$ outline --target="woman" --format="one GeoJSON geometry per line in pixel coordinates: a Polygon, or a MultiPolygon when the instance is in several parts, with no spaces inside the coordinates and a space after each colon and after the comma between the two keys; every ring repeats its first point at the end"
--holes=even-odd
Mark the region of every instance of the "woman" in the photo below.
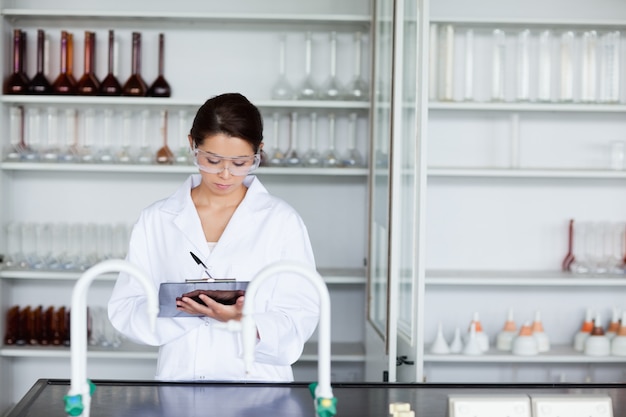
{"type": "MultiPolygon", "coordinates": [[[[262,119],[258,109],[240,94],[232,93],[214,97],[206,101],[197,112],[188,138],[199,174],[191,175],[174,194],[144,209],[132,231],[127,259],[145,271],[153,279],[156,290],[161,283],[202,277],[205,270],[214,278],[235,278],[239,281],[250,281],[263,267],[280,260],[296,260],[316,268],[306,227],[297,212],[285,202],[269,194],[257,178],[250,174],[260,163],[262,145],[262,119]],[[190,252],[199,258],[201,264],[195,262],[190,252]]],[[[150,331],[144,291],[137,281],[121,272],[109,303],[109,318],[116,329],[133,341],[160,347],[156,378],[162,380],[230,380],[293,381],[292,365],[300,356],[304,344],[314,332],[319,316],[319,301],[311,284],[300,276],[284,274],[274,277],[263,284],[256,296],[254,318],[257,329],[254,367],[247,375],[244,368],[240,335],[224,329],[218,323],[240,319],[245,296],[239,297],[233,305],[221,304],[203,294],[199,296],[205,305],[186,296],[176,302],[178,310],[188,313],[187,317],[158,318],[155,332],[150,331]]]]}

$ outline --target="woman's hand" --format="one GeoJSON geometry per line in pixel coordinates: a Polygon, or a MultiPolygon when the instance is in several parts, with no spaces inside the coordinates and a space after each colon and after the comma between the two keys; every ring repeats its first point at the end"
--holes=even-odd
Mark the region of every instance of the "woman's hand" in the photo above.
{"type": "Polygon", "coordinates": [[[235,304],[229,305],[222,304],[214,300],[205,294],[199,294],[198,296],[204,304],[196,302],[192,298],[184,296],[178,299],[176,303],[177,307],[177,310],[187,312],[185,313],[196,315],[198,314],[210,317],[222,322],[226,322],[230,320],[235,320],[239,321],[241,319],[244,302],[244,296],[237,297],[235,304]]]}

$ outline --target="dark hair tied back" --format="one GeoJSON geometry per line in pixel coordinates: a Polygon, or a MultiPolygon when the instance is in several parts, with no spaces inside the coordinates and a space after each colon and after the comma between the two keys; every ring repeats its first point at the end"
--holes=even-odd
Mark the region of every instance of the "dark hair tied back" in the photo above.
{"type": "Polygon", "coordinates": [[[198,110],[194,119],[190,133],[197,147],[202,144],[206,138],[221,133],[233,137],[241,138],[251,144],[255,153],[259,151],[260,145],[263,139],[263,123],[261,115],[257,107],[250,102],[246,97],[238,93],[226,93],[208,99],[198,110]]]}

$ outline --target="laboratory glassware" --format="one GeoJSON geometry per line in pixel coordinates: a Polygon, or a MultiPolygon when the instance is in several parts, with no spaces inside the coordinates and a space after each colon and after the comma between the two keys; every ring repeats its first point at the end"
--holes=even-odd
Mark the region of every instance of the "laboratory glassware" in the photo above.
{"type": "Polygon", "coordinates": [[[324,152],[322,165],[325,167],[338,167],[340,162],[335,149],[336,134],[335,121],[336,117],[334,113],[330,113],[328,116],[329,138],[329,142],[328,149],[324,152]]]}
{"type": "Polygon", "coordinates": [[[70,33],[66,31],[62,31],[61,36],[60,59],[60,72],[52,84],[54,94],[68,95],[72,95],[76,93],[76,82],[68,69],[68,65],[71,60],[69,56],[70,40],[70,33]]]}
{"type": "Polygon", "coordinates": [[[271,96],[275,100],[289,100],[294,99],[294,90],[287,77],[286,72],[286,35],[281,33],[279,47],[279,75],[277,80],[273,86],[271,96]]]}
{"type": "Polygon", "coordinates": [[[597,32],[592,30],[590,31],[585,31],[582,35],[581,44],[582,42],[581,55],[581,89],[580,96],[582,102],[595,102],[597,99],[597,32]]]}
{"type": "Polygon", "coordinates": [[[356,32],[354,38],[354,49],[355,53],[354,58],[354,77],[345,90],[345,98],[349,100],[367,100],[369,97],[369,89],[367,81],[364,78],[362,74],[362,66],[363,36],[362,32],[356,32]]]}
{"type": "Polygon", "coordinates": [[[492,101],[505,101],[506,61],[506,34],[500,29],[495,29],[493,32],[493,45],[492,68],[492,88],[491,97],[492,101]]]}
{"type": "Polygon", "coordinates": [[[158,76],[151,85],[147,92],[147,96],[154,97],[171,97],[171,89],[170,85],[166,79],[164,75],[164,34],[160,32],[159,37],[158,62],[158,76]]]}
{"type": "Polygon", "coordinates": [[[30,81],[24,71],[24,63],[26,52],[25,48],[26,42],[26,32],[16,28],[13,33],[13,69],[11,74],[5,81],[3,90],[5,94],[26,94],[28,91],[30,81]]]}
{"type": "Polygon", "coordinates": [[[337,33],[333,30],[330,34],[330,66],[329,77],[322,90],[322,98],[329,100],[338,100],[343,98],[343,91],[336,74],[337,60],[337,33]]]}
{"type": "Polygon", "coordinates": [[[42,147],[40,154],[42,160],[46,162],[58,162],[60,155],[60,151],[58,138],[59,134],[58,119],[58,112],[57,108],[52,106],[47,108],[46,113],[46,136],[45,134],[46,143],[42,147]]]}
{"type": "Polygon", "coordinates": [[[190,164],[190,145],[188,139],[189,130],[187,124],[187,114],[186,110],[182,109],[178,113],[178,148],[175,154],[174,161],[177,164],[190,164]]]}
{"type": "Polygon", "coordinates": [[[317,113],[313,112],[310,116],[310,141],[309,150],[305,154],[303,158],[304,166],[311,167],[322,167],[322,158],[321,154],[318,149],[317,140],[317,113]]]}
{"type": "Polygon", "coordinates": [[[141,126],[139,134],[141,139],[140,140],[140,148],[136,158],[136,162],[140,164],[150,164],[155,162],[155,156],[150,148],[149,141],[150,133],[149,135],[149,130],[151,114],[149,110],[145,109],[141,111],[140,122],[140,126],[141,126]]]}
{"type": "Polygon", "coordinates": [[[111,163],[115,162],[116,157],[113,148],[111,144],[111,140],[113,137],[113,119],[114,113],[111,108],[105,108],[103,112],[103,132],[101,144],[102,144],[97,155],[97,161],[101,163],[111,163]]]}
{"type": "Polygon", "coordinates": [[[315,84],[311,71],[312,59],[312,36],[311,32],[307,32],[305,36],[305,77],[298,90],[298,98],[302,100],[312,100],[318,98],[318,88],[315,84]]]}
{"type": "Polygon", "coordinates": [[[115,39],[115,35],[113,30],[109,30],[108,35],[108,73],[102,81],[100,85],[100,94],[107,96],[119,96],[122,92],[122,88],[116,76],[117,73],[116,66],[118,62],[117,57],[117,42],[115,39]]]}
{"type": "Polygon", "coordinates": [[[455,44],[454,40],[455,34],[455,28],[450,23],[442,26],[440,30],[441,32],[439,38],[441,41],[438,60],[439,64],[439,74],[440,72],[438,91],[439,91],[438,98],[442,101],[452,101],[454,93],[454,48],[455,44]]]}
{"type": "Polygon", "coordinates": [[[37,68],[36,73],[30,81],[29,86],[29,92],[32,94],[52,94],[52,86],[46,76],[44,70],[44,65],[46,58],[45,51],[46,53],[46,39],[44,30],[38,28],[37,35],[37,51],[36,62],[37,68]]]}
{"type": "Polygon", "coordinates": [[[161,110],[161,132],[163,140],[163,144],[161,148],[158,149],[156,156],[156,162],[159,164],[172,164],[174,161],[174,155],[168,145],[168,110],[161,110]]]}
{"type": "Polygon", "coordinates": [[[77,89],[77,94],[82,95],[98,95],[100,87],[100,82],[95,74],[95,46],[96,36],[95,32],[85,31],[84,46],[84,74],[78,81],[76,89],[77,89]]]}
{"type": "Polygon", "coordinates": [[[563,102],[569,102],[573,101],[573,91],[574,79],[573,58],[575,43],[575,34],[571,31],[567,31],[561,34],[560,53],[560,90],[559,99],[563,102]]]}
{"type": "Polygon", "coordinates": [[[279,141],[280,131],[279,133],[280,123],[280,117],[279,113],[273,113],[273,140],[272,149],[268,152],[267,165],[270,166],[280,166],[283,164],[284,154],[280,148],[279,141]]]}
{"type": "Polygon", "coordinates": [[[352,112],[349,116],[348,133],[348,145],[344,155],[341,159],[341,166],[345,167],[349,167],[358,168],[363,166],[363,157],[359,151],[356,146],[357,134],[357,114],[352,112]]]}
{"type": "Polygon", "coordinates": [[[293,167],[302,165],[302,160],[298,148],[298,113],[293,111],[290,115],[290,124],[289,145],[287,150],[283,159],[283,165],[289,167],[293,167]]]}
{"type": "Polygon", "coordinates": [[[132,32],[132,64],[131,75],[124,84],[122,88],[122,96],[146,96],[148,88],[141,74],[141,33],[137,32],[132,32]]]}
{"type": "Polygon", "coordinates": [[[24,127],[25,123],[25,119],[24,108],[21,106],[12,106],[9,111],[9,130],[10,128],[9,139],[10,143],[4,154],[4,159],[7,161],[18,161],[22,159],[23,153],[28,151],[28,148],[25,142],[25,131],[24,127]]]}
{"type": "Polygon", "coordinates": [[[524,29],[518,33],[517,44],[517,100],[522,102],[529,101],[530,97],[530,39],[531,35],[529,29],[524,29]]]}

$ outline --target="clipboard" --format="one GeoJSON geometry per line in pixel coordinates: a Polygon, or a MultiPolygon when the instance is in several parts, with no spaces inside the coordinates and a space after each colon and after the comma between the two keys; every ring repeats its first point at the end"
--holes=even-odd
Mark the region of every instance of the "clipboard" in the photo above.
{"type": "Polygon", "coordinates": [[[198,295],[202,293],[223,304],[230,305],[234,304],[238,298],[244,294],[249,282],[247,281],[223,280],[192,280],[184,282],[169,282],[161,283],[159,289],[159,312],[158,317],[196,317],[200,315],[192,315],[176,309],[176,299],[184,296],[188,296],[201,303],[202,302],[198,295]]]}

